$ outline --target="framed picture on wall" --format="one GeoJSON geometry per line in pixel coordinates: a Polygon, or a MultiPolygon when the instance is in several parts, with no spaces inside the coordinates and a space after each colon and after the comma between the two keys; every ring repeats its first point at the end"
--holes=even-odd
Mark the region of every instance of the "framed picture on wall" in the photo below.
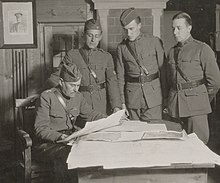
{"type": "Polygon", "coordinates": [[[1,28],[0,32],[2,32],[1,39],[0,37],[1,48],[33,48],[37,47],[37,38],[36,11],[36,1],[34,0],[1,0],[1,19],[0,24],[1,22],[1,28]]]}

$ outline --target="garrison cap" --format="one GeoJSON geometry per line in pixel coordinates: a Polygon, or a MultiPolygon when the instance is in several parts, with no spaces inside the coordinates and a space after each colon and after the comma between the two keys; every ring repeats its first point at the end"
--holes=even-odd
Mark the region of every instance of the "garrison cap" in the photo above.
{"type": "Polygon", "coordinates": [[[101,23],[100,25],[100,20],[99,19],[95,20],[96,19],[89,19],[91,20],[87,20],[85,23],[84,30],[85,33],[87,30],[101,30],[102,32],[101,23]]]}
{"type": "Polygon", "coordinates": [[[64,64],[61,69],[60,74],[60,78],[61,78],[66,82],[76,82],[82,78],[82,75],[79,70],[75,64],[68,65],[64,64]]]}
{"type": "Polygon", "coordinates": [[[135,8],[132,7],[132,8],[127,9],[123,11],[120,17],[120,21],[122,26],[126,26],[127,25],[136,18],[139,17],[139,16],[136,11],[135,8]]]}
{"type": "Polygon", "coordinates": [[[13,15],[17,16],[21,15],[20,16],[24,15],[20,12],[17,12],[13,15]]]}

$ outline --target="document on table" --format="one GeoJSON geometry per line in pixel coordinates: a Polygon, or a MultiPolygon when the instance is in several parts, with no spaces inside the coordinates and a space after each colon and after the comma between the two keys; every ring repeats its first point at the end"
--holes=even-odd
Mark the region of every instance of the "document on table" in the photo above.
{"type": "Polygon", "coordinates": [[[114,126],[119,125],[122,117],[125,113],[125,111],[124,109],[119,111],[115,113],[114,113],[106,118],[101,119],[94,121],[86,123],[85,127],[82,129],[74,133],[63,140],[57,141],[60,142],[68,142],[76,138],[76,137],[80,137],[80,136],[88,134],[94,132],[104,129],[114,126]]]}
{"type": "Polygon", "coordinates": [[[195,134],[187,136],[186,140],[169,140],[165,139],[153,140],[146,140],[126,142],[120,142],[112,143],[100,141],[80,141],[77,143],[73,144],[67,160],[68,168],[70,169],[75,168],[92,167],[97,166],[101,166],[105,169],[125,168],[142,167],[169,166],[173,164],[190,164],[194,165],[201,164],[216,164],[220,165],[220,157],[209,149],[195,134]]]}
{"type": "Polygon", "coordinates": [[[148,131],[130,132],[125,131],[119,132],[120,131],[114,132],[106,132],[100,131],[94,133],[88,134],[79,138],[79,141],[83,140],[86,141],[97,141],[116,142],[137,141],[140,140],[166,139],[170,139],[183,140],[185,136],[186,136],[185,131],[180,132],[172,131],[148,131]]]}
{"type": "Polygon", "coordinates": [[[122,121],[122,123],[120,125],[111,127],[106,129],[103,129],[102,132],[133,132],[150,131],[167,131],[166,125],[164,124],[152,124],[145,122],[130,120],[126,121],[122,121]]]}

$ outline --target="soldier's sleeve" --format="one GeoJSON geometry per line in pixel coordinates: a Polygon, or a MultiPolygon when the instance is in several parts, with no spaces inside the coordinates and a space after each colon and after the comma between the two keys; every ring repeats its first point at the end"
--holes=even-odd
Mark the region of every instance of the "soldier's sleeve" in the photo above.
{"type": "Polygon", "coordinates": [[[215,54],[213,50],[207,44],[203,44],[203,46],[201,52],[201,63],[203,68],[204,76],[205,81],[209,97],[210,101],[211,102],[213,98],[214,98],[220,87],[220,75],[219,68],[217,64],[215,54]]]}
{"type": "Polygon", "coordinates": [[[114,64],[112,56],[108,53],[107,54],[107,58],[108,58],[107,62],[106,77],[106,81],[107,91],[109,99],[109,102],[111,106],[111,109],[114,109],[116,107],[121,108],[121,102],[119,92],[119,88],[116,74],[114,66],[114,64]]]}
{"type": "Polygon", "coordinates": [[[80,98],[80,115],[79,113],[80,117],[84,120],[82,121],[87,121],[87,122],[96,120],[107,117],[106,115],[96,111],[92,109],[92,108],[87,102],[85,98],[81,95],[80,98]]]}
{"type": "Polygon", "coordinates": [[[44,89],[43,90],[49,89],[58,85],[59,84],[60,74],[61,67],[62,67],[64,63],[68,65],[72,63],[73,63],[72,58],[72,51],[70,51],[72,50],[68,51],[63,59],[59,65],[56,71],[50,75],[50,76],[46,81],[44,85],[44,89]]]}
{"type": "Polygon", "coordinates": [[[120,96],[122,104],[125,104],[124,89],[125,82],[124,79],[124,71],[125,73],[124,68],[123,59],[122,52],[120,46],[117,47],[116,67],[116,71],[117,77],[119,88],[120,96]]]}
{"type": "Polygon", "coordinates": [[[36,115],[34,127],[36,136],[40,139],[52,142],[54,142],[60,137],[61,133],[58,132],[49,128],[50,119],[49,115],[50,107],[50,99],[49,95],[46,90],[45,92],[43,92],[39,98],[36,103],[36,115]]]}
{"type": "Polygon", "coordinates": [[[156,37],[155,40],[155,46],[157,59],[159,71],[160,73],[160,78],[162,91],[163,99],[167,98],[168,93],[167,82],[166,75],[166,71],[165,52],[163,46],[162,40],[160,40],[160,39],[156,37]]]}

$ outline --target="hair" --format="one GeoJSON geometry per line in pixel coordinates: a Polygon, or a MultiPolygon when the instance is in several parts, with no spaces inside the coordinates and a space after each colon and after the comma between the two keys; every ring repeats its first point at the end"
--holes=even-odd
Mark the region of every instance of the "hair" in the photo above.
{"type": "Polygon", "coordinates": [[[192,20],[189,14],[188,14],[184,12],[181,12],[177,13],[177,14],[173,16],[172,20],[184,18],[182,19],[186,19],[185,20],[188,25],[192,25],[192,20]]]}
{"type": "Polygon", "coordinates": [[[137,24],[141,23],[141,19],[139,15],[138,17],[135,18],[135,20],[137,24]]]}

